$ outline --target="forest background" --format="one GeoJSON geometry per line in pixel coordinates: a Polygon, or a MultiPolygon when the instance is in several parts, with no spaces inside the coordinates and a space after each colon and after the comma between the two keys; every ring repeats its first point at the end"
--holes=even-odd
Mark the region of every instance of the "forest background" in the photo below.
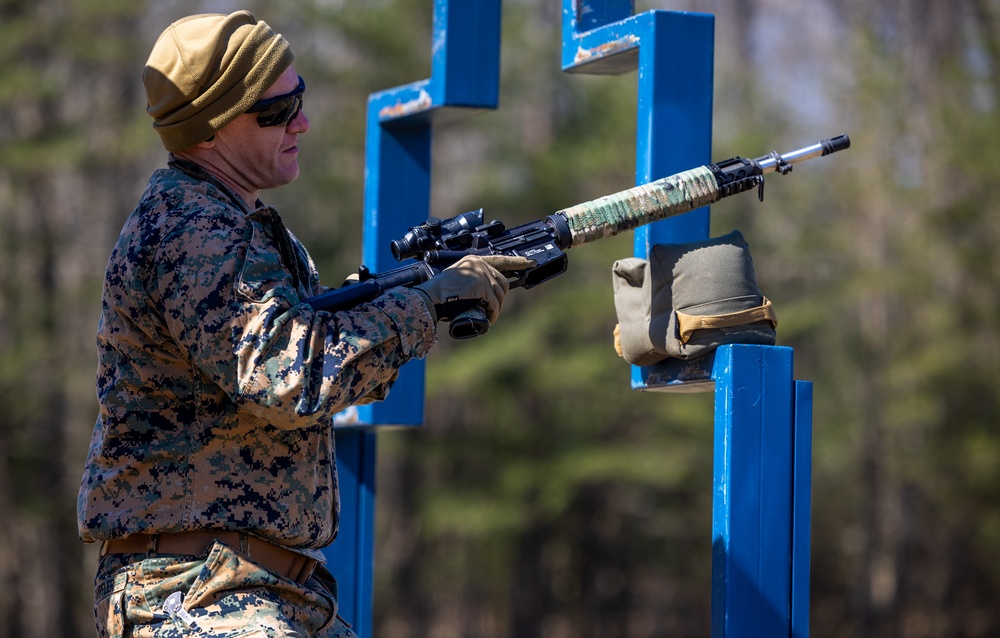
{"type": "MultiPolygon", "coordinates": [[[[717,15],[713,160],[788,150],[846,131],[853,149],[772,179],[763,205],[749,194],[712,208],[712,235],[740,228],[753,249],[760,285],[779,310],[779,344],[795,347],[796,377],[815,382],[811,624],[814,637],[1000,636],[1000,255],[1000,4],[995,0],[674,0],[636,5],[717,15]]],[[[632,252],[630,237],[620,237],[572,253],[570,273],[544,286],[510,295],[503,319],[486,338],[456,344],[446,339],[429,357],[426,427],[379,434],[376,635],[388,638],[708,636],[710,595],[712,396],[632,392],[628,367],[612,350],[611,262],[632,252]]],[[[96,410],[94,338],[103,269],[115,237],[153,169],[166,159],[144,111],[140,71],[155,36],[172,20],[190,13],[249,8],[289,38],[309,87],[305,105],[313,128],[301,141],[303,174],[296,184],[265,194],[314,254],[326,283],[337,284],[360,260],[366,95],[429,76],[431,0],[296,0],[270,1],[0,0],[0,492],[0,638],[92,636],[92,581],[97,549],[76,540],[75,497],[96,410]]],[[[520,223],[634,184],[636,76],[596,77],[560,73],[560,1],[505,1],[500,108],[435,130],[432,210],[441,217],[484,206],[489,217],[520,223]]]]}

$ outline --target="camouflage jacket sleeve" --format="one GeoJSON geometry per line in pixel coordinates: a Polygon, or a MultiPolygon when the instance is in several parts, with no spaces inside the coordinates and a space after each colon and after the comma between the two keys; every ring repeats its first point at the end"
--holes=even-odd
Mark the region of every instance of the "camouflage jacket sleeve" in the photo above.
{"type": "Polygon", "coordinates": [[[322,290],[305,248],[286,230],[275,209],[264,207],[245,217],[227,206],[219,205],[187,218],[166,232],[157,252],[148,288],[166,321],[166,327],[178,349],[234,401],[237,411],[246,418],[284,429],[306,427],[353,404],[384,398],[400,367],[411,358],[422,357],[436,342],[436,329],[432,317],[417,292],[399,288],[351,311],[334,313],[316,312],[302,300],[322,290]]]}

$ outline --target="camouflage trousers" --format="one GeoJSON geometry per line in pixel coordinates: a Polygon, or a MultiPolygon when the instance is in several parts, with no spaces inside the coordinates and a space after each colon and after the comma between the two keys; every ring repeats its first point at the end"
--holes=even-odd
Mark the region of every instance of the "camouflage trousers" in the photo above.
{"type": "Polygon", "coordinates": [[[108,555],[102,558],[95,583],[95,614],[98,638],[117,638],[128,636],[139,638],[213,637],[282,637],[357,638],[337,615],[336,581],[321,564],[304,585],[281,577],[255,564],[221,542],[216,542],[204,557],[166,555],[150,558],[143,554],[108,555]]]}

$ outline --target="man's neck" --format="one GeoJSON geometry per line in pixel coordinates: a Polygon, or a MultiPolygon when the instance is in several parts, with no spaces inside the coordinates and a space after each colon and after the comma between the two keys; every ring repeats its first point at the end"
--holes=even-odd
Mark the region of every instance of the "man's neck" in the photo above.
{"type": "Polygon", "coordinates": [[[235,195],[240,198],[249,210],[256,208],[260,190],[249,190],[230,177],[229,172],[215,162],[211,154],[182,151],[173,153],[173,156],[196,164],[226,186],[235,195]]]}

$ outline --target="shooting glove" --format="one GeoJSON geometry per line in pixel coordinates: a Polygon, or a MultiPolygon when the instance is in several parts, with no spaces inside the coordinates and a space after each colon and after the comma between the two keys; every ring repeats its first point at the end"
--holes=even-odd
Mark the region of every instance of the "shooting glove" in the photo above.
{"type": "Polygon", "coordinates": [[[505,275],[513,273],[516,271],[533,268],[536,264],[535,260],[519,256],[499,255],[485,255],[480,258],[491,266],[505,275]]]}
{"type": "Polygon", "coordinates": [[[505,297],[509,289],[509,283],[505,275],[489,262],[495,263],[508,272],[532,266],[534,262],[525,258],[490,255],[485,257],[468,255],[429,280],[413,288],[428,297],[438,319],[449,319],[472,306],[481,305],[490,323],[495,322],[499,315],[505,297]]]}

